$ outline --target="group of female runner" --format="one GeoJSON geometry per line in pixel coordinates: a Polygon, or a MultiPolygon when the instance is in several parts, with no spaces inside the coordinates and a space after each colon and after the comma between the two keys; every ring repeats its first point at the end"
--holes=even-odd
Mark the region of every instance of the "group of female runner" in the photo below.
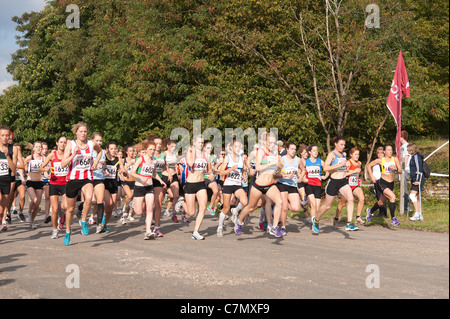
{"type": "MultiPolygon", "coordinates": [[[[126,196],[122,221],[133,210],[138,217],[145,213],[145,240],[164,236],[160,229],[162,206],[167,194],[170,199],[167,210],[173,206],[172,220],[178,223],[177,212],[182,213],[183,222],[190,222],[187,216],[196,218],[192,238],[196,240],[205,239],[199,232],[207,210],[218,217],[217,237],[223,237],[224,223],[230,211],[235,234],[239,236],[250,215],[257,207],[261,207],[259,227],[275,237],[287,236],[286,226],[288,211],[299,212],[302,205],[309,201],[312,232],[319,233],[320,218],[330,208],[337,195],[341,195],[335,218],[336,226],[342,207],[347,206],[347,221],[345,229],[349,231],[359,230],[353,222],[354,198],[358,199],[355,222],[364,224],[361,214],[364,206],[364,194],[360,186],[362,169],[358,149],[351,148],[348,159],[345,151],[345,138],[335,137],[333,141],[334,148],[323,161],[318,157],[319,149],[317,145],[299,148],[300,158],[297,154],[297,145],[288,142],[286,155],[280,156],[277,149],[276,135],[264,132],[248,157],[244,152],[241,143],[235,140],[224,148],[218,158],[211,153],[211,143],[206,144],[202,135],[194,136],[192,145],[180,157],[175,151],[176,141],[152,135],[138,145],[125,147],[123,157],[119,157],[116,142],[109,142],[102,149],[103,139],[101,133],[93,133],[89,138],[87,123],[80,122],[72,126],[73,139],[63,136],[57,137],[55,149],[46,154],[42,152],[42,142],[35,142],[30,155],[24,159],[21,154],[20,146],[11,144],[12,134],[6,126],[0,126],[0,215],[2,219],[2,231],[6,226],[6,217],[17,192],[25,184],[30,199],[29,212],[30,228],[36,228],[34,221],[38,212],[45,185],[43,178],[48,177],[48,197],[51,208],[52,238],[58,238],[58,228],[65,223],[64,245],[69,245],[71,241],[73,215],[76,209],[80,212],[81,235],[89,234],[88,217],[92,205],[91,224],[96,214],[96,233],[109,232],[107,226],[117,202],[122,196],[119,191],[126,196]],[[325,197],[322,201],[322,182],[328,178],[328,182],[325,188],[325,197]],[[208,188],[212,196],[208,207],[208,188]]],[[[399,224],[395,217],[395,196],[392,191],[395,172],[401,173],[401,166],[396,157],[392,157],[392,146],[386,146],[383,156],[369,163],[367,169],[370,177],[381,192],[379,199],[367,213],[368,222],[374,212],[388,200],[393,225],[399,224]],[[377,181],[372,170],[378,164],[381,168],[381,177],[377,181]]],[[[24,221],[22,192],[19,191],[20,201],[19,218],[24,221]]]]}

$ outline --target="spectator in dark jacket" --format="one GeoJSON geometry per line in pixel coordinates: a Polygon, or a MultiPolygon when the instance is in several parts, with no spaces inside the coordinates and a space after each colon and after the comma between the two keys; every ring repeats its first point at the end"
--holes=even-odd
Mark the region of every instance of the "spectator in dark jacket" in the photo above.
{"type": "Polygon", "coordinates": [[[423,217],[420,205],[420,198],[417,197],[417,194],[421,195],[419,191],[419,186],[422,191],[425,182],[425,178],[423,174],[423,157],[418,151],[418,146],[413,143],[409,143],[407,149],[411,157],[409,163],[410,176],[411,184],[410,198],[414,206],[415,214],[409,219],[414,221],[419,220],[423,220],[423,217]]]}

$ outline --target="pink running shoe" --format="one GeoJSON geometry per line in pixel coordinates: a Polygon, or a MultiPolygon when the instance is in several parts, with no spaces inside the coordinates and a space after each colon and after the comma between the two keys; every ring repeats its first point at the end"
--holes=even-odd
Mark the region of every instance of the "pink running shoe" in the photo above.
{"type": "Polygon", "coordinates": [[[190,222],[188,218],[184,215],[182,215],[182,221],[186,223],[189,223],[190,222]]]}
{"type": "Polygon", "coordinates": [[[179,221],[176,215],[172,215],[172,218],[170,218],[174,221],[172,222],[178,223],[179,221]]]}

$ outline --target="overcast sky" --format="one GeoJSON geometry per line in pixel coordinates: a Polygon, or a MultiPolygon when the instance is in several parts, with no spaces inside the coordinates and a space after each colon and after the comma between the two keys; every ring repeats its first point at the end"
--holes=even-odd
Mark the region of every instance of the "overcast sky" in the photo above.
{"type": "Polygon", "coordinates": [[[6,71],[6,67],[11,61],[11,54],[15,52],[19,48],[14,37],[20,33],[15,30],[16,24],[10,19],[14,16],[21,16],[24,12],[39,11],[45,8],[46,0],[0,0],[0,94],[2,94],[4,89],[13,84],[12,76],[6,71]]]}

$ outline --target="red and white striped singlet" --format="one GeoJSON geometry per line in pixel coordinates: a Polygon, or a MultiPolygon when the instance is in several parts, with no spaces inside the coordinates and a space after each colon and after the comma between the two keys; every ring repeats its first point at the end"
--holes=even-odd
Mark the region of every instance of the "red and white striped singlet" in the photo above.
{"type": "MultiPolygon", "coordinates": [[[[88,139],[86,149],[78,149],[77,153],[69,164],[69,171],[67,175],[67,181],[76,180],[82,180],[86,179],[93,180],[93,175],[91,169],[90,169],[92,164],[93,158],[92,158],[94,150],[94,145],[92,141],[88,139]]],[[[71,140],[72,148],[71,154],[73,154],[74,149],[77,143],[73,140],[71,140]]]]}

